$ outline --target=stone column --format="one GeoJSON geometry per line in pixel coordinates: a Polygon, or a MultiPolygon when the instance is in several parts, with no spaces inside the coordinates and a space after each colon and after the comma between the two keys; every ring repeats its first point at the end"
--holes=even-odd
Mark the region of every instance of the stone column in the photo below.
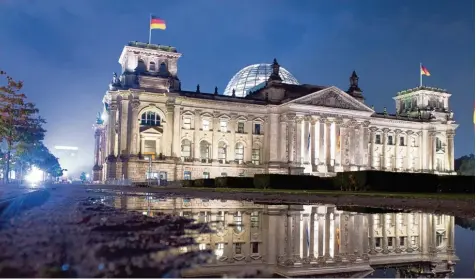
{"type": "Polygon", "coordinates": [[[406,250],[409,251],[411,247],[411,219],[410,221],[411,214],[409,213],[404,213],[406,217],[406,229],[407,239],[406,246],[406,250]]]}
{"type": "MultiPolygon", "coordinates": [[[[394,158],[394,169],[398,169],[398,163],[399,161],[398,156],[398,152],[399,148],[403,148],[404,147],[399,147],[400,140],[399,139],[400,135],[402,132],[402,130],[398,129],[396,129],[395,132],[395,141],[394,158]]],[[[403,168],[403,166],[400,167],[403,168]]]]}
{"type": "Polygon", "coordinates": [[[370,135],[369,134],[370,132],[368,128],[370,124],[370,122],[365,120],[362,124],[362,131],[361,129],[362,137],[362,158],[361,169],[368,169],[369,159],[369,139],[370,135]]]}
{"type": "Polygon", "coordinates": [[[296,121],[296,129],[297,133],[296,138],[297,139],[296,142],[297,155],[296,162],[300,164],[304,163],[303,162],[303,143],[304,139],[303,130],[303,119],[302,117],[298,117],[296,121]]]}
{"type": "Polygon", "coordinates": [[[334,241],[332,245],[334,246],[334,259],[339,259],[341,258],[340,251],[339,239],[340,235],[340,213],[338,216],[334,211],[333,221],[334,219],[334,226],[333,231],[334,237],[334,241]]]}
{"type": "Polygon", "coordinates": [[[382,229],[382,241],[383,253],[386,254],[388,253],[388,246],[387,229],[387,214],[380,214],[380,220],[384,219],[383,220],[382,229]]]}
{"type": "Polygon", "coordinates": [[[319,213],[321,214],[318,214],[318,255],[319,258],[323,258],[324,256],[324,244],[325,224],[325,214],[319,213]]]}
{"type": "MultiPolygon", "coordinates": [[[[288,162],[288,153],[287,155],[288,149],[288,141],[287,122],[287,118],[285,115],[281,115],[279,119],[280,123],[280,129],[279,138],[278,140],[280,145],[279,149],[280,161],[283,162],[288,162]]],[[[270,139],[273,140],[273,138],[270,139]]]]}
{"type": "Polygon", "coordinates": [[[453,131],[447,131],[446,135],[447,137],[447,148],[446,146],[447,151],[448,161],[447,165],[448,167],[448,171],[454,171],[454,140],[455,132],[453,131]]]}
{"type": "Polygon", "coordinates": [[[430,132],[429,135],[429,149],[430,151],[428,155],[429,155],[429,170],[434,171],[436,170],[437,163],[436,160],[437,159],[435,155],[436,155],[436,133],[434,132],[430,132]]]}
{"type": "Polygon", "coordinates": [[[383,140],[382,138],[383,142],[382,158],[381,162],[383,171],[387,169],[387,146],[389,128],[385,128],[381,131],[383,131],[383,136],[382,134],[383,140]]]}
{"type": "Polygon", "coordinates": [[[312,139],[309,138],[310,134],[310,124],[311,118],[312,117],[308,116],[304,118],[304,131],[303,135],[304,135],[303,155],[304,156],[303,160],[304,164],[305,164],[309,165],[310,163],[311,158],[310,153],[311,149],[310,146],[312,139]]]}
{"type": "Polygon", "coordinates": [[[325,164],[328,166],[332,165],[331,164],[331,130],[332,120],[328,119],[325,124],[326,125],[325,128],[326,133],[325,136],[326,137],[325,142],[326,142],[325,151],[326,156],[325,159],[325,164]]]}
{"type": "Polygon", "coordinates": [[[316,146],[317,139],[316,120],[312,118],[310,123],[311,125],[310,131],[311,135],[311,147],[310,154],[312,167],[313,171],[316,169],[316,165],[318,164],[318,154],[316,151],[316,148],[318,152],[318,148],[316,146]]]}
{"type": "Polygon", "coordinates": [[[172,154],[173,129],[174,115],[174,105],[172,104],[166,104],[166,121],[164,129],[164,134],[161,140],[162,142],[162,151],[164,156],[170,157],[172,154]]]}
{"type": "Polygon", "coordinates": [[[365,153],[364,144],[366,144],[365,139],[365,132],[366,128],[364,123],[361,123],[359,127],[359,137],[357,138],[359,142],[358,151],[359,149],[358,164],[359,168],[363,166],[365,166],[364,161],[364,155],[365,153]]]}
{"type": "Polygon", "coordinates": [[[414,133],[410,130],[407,130],[406,133],[406,160],[405,165],[406,163],[405,169],[408,171],[412,171],[412,163],[411,146],[410,141],[411,143],[411,134],[414,133]]]}
{"type": "Polygon", "coordinates": [[[454,232],[455,226],[455,217],[453,216],[446,216],[447,224],[447,246],[446,251],[447,249],[447,254],[454,255],[455,251],[454,240],[455,236],[454,232]]]}
{"type": "Polygon", "coordinates": [[[423,171],[427,171],[429,170],[428,157],[428,151],[429,153],[428,146],[428,139],[429,139],[427,130],[422,130],[421,143],[421,150],[420,154],[422,159],[422,163],[421,167],[423,171]]]}
{"type": "Polygon", "coordinates": [[[374,224],[374,216],[373,214],[369,214],[368,216],[367,214],[368,223],[369,241],[369,254],[376,254],[375,247],[374,224]]]}
{"type": "MultiPolygon", "coordinates": [[[[421,131],[416,132],[417,136],[416,142],[418,142],[419,157],[418,161],[418,165],[419,166],[415,167],[415,170],[423,171],[424,169],[423,164],[424,166],[423,159],[423,132],[421,131]]],[[[415,163],[417,163],[416,160],[415,163]]]]}
{"type": "Polygon", "coordinates": [[[331,208],[327,207],[327,209],[325,217],[325,247],[324,256],[325,260],[329,260],[330,258],[330,217],[331,219],[330,214],[334,212],[333,211],[331,208]]]}
{"type": "Polygon", "coordinates": [[[108,155],[111,155],[116,156],[115,152],[116,132],[116,119],[117,109],[117,105],[115,102],[110,104],[109,109],[108,125],[109,135],[108,139],[109,143],[108,151],[108,155]]]}
{"type": "Polygon", "coordinates": [[[181,108],[177,104],[174,108],[173,132],[172,149],[172,156],[178,158],[182,157],[181,156],[181,139],[180,141],[181,135],[182,126],[181,121],[181,108]]]}
{"type": "Polygon", "coordinates": [[[342,171],[342,145],[342,139],[341,135],[342,135],[341,131],[343,123],[343,119],[337,119],[335,122],[335,166],[340,168],[339,171],[342,171]]]}
{"type": "Polygon", "coordinates": [[[402,214],[398,213],[393,213],[395,217],[395,242],[394,247],[399,250],[400,250],[400,219],[403,218],[402,214]]]}
{"type": "Polygon", "coordinates": [[[424,213],[426,214],[422,214],[422,216],[420,224],[420,232],[421,244],[420,249],[424,256],[428,253],[429,243],[429,237],[431,237],[431,235],[429,234],[433,233],[429,230],[430,228],[429,214],[424,213]]]}
{"type": "Polygon", "coordinates": [[[369,128],[370,132],[370,147],[368,154],[369,154],[368,163],[368,167],[369,169],[373,169],[375,168],[374,163],[374,157],[375,141],[375,137],[376,131],[379,129],[376,127],[371,127],[369,128]]]}
{"type": "Polygon", "coordinates": [[[315,253],[314,249],[315,243],[315,224],[316,214],[316,209],[317,208],[313,207],[311,213],[309,220],[310,220],[309,229],[309,239],[310,237],[309,246],[309,258],[310,262],[315,262],[315,257],[314,253],[315,253]]]}
{"type": "Polygon", "coordinates": [[[326,148],[325,148],[327,143],[326,142],[326,132],[325,130],[326,126],[325,119],[321,119],[320,123],[319,124],[319,164],[321,165],[325,165],[326,163],[326,148]]]}
{"type": "Polygon", "coordinates": [[[131,137],[131,150],[130,154],[133,155],[137,155],[139,151],[139,124],[140,118],[138,114],[139,114],[140,102],[139,100],[133,100],[131,103],[132,110],[131,123],[131,127],[130,131],[131,137]]]}
{"type": "Polygon", "coordinates": [[[269,142],[269,162],[271,163],[275,163],[279,161],[279,144],[280,132],[279,115],[274,113],[270,115],[270,127],[267,131],[266,129],[265,132],[268,138],[267,142],[269,142]]]}
{"type": "Polygon", "coordinates": [[[129,94],[125,95],[122,95],[123,97],[121,101],[120,115],[119,130],[120,128],[119,147],[119,153],[122,154],[129,154],[129,129],[128,125],[129,115],[129,102],[128,98],[129,94]]]}
{"type": "Polygon", "coordinates": [[[295,117],[293,116],[288,115],[288,121],[287,125],[288,137],[288,160],[289,162],[293,162],[297,159],[295,159],[296,155],[295,148],[295,126],[296,128],[295,121],[295,117]]]}
{"type": "Polygon", "coordinates": [[[200,136],[200,130],[202,129],[201,120],[201,113],[202,111],[198,109],[195,110],[194,125],[194,134],[193,149],[192,158],[194,158],[194,160],[200,160],[200,142],[199,144],[200,136]]]}
{"type": "Polygon", "coordinates": [[[95,140],[94,151],[94,166],[99,166],[100,164],[100,158],[99,154],[100,146],[100,141],[101,131],[100,127],[95,127],[95,131],[94,136],[95,140]]]}
{"type": "MultiPolygon", "coordinates": [[[[211,128],[212,138],[211,149],[212,147],[211,156],[212,162],[217,162],[218,158],[218,142],[221,136],[220,132],[219,134],[220,128],[220,120],[219,118],[221,114],[222,113],[214,111],[212,117],[213,115],[212,123],[211,121],[212,126],[211,128]]],[[[252,143],[249,149],[251,150],[252,148],[252,143]]],[[[249,157],[250,159],[248,160],[251,160],[251,156],[249,157]]]]}

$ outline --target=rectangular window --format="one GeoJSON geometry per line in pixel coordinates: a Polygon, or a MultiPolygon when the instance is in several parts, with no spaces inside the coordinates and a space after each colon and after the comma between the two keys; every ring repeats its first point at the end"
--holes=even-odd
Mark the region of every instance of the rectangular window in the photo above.
{"type": "Polygon", "coordinates": [[[381,246],[381,242],[382,238],[378,237],[375,239],[375,246],[378,248],[382,247],[381,246]]]}
{"type": "Polygon", "coordinates": [[[227,121],[223,120],[221,120],[220,123],[220,131],[226,133],[227,131],[227,121]]]}
{"type": "Polygon", "coordinates": [[[183,128],[185,129],[189,129],[187,130],[191,129],[191,118],[187,117],[183,119],[183,128]]]}
{"type": "Polygon", "coordinates": [[[388,247],[393,247],[393,237],[388,237],[388,247]]]}
{"type": "Polygon", "coordinates": [[[411,242],[412,246],[416,246],[418,241],[417,236],[411,236],[411,242]]]}
{"type": "Polygon", "coordinates": [[[259,252],[259,243],[257,242],[252,242],[251,245],[251,249],[253,254],[258,254],[259,252]]]}
{"type": "Polygon", "coordinates": [[[381,135],[375,135],[375,143],[377,144],[381,144],[381,135]]]}
{"type": "Polygon", "coordinates": [[[191,180],[191,172],[189,171],[184,171],[184,180],[191,180]]]}
{"type": "Polygon", "coordinates": [[[393,136],[388,136],[388,140],[387,144],[389,145],[393,145],[393,136]]]}
{"type": "Polygon", "coordinates": [[[198,222],[199,221],[201,223],[205,223],[209,221],[208,218],[207,212],[201,211],[199,214],[198,222]]]}
{"type": "Polygon", "coordinates": [[[209,172],[203,172],[203,179],[209,179],[210,177],[210,176],[209,172]]]}
{"type": "Polygon", "coordinates": [[[405,142],[404,137],[400,137],[400,146],[405,146],[405,142]]]}
{"type": "Polygon", "coordinates": [[[244,130],[245,123],[243,122],[238,122],[238,133],[242,133],[240,134],[246,133],[244,132],[245,128],[244,130]]]}
{"type": "Polygon", "coordinates": [[[440,232],[442,233],[437,233],[436,236],[436,246],[438,247],[442,245],[444,240],[444,232],[440,232]]]}
{"type": "Polygon", "coordinates": [[[202,122],[202,130],[205,131],[209,131],[210,129],[210,124],[209,120],[205,119],[202,122]]]}
{"type": "Polygon", "coordinates": [[[235,243],[235,254],[240,255],[242,252],[241,245],[243,244],[239,243],[235,243]]]}
{"type": "Polygon", "coordinates": [[[252,149],[252,163],[255,165],[259,165],[260,163],[260,149],[252,149]]]}
{"type": "Polygon", "coordinates": [[[226,172],[222,172],[221,175],[223,177],[227,177],[227,173],[226,172]]]}
{"type": "Polygon", "coordinates": [[[405,246],[405,237],[401,237],[399,238],[400,240],[400,246],[405,246]]]}
{"type": "Polygon", "coordinates": [[[259,228],[259,213],[257,212],[252,212],[251,215],[251,228],[259,228]]]}
{"type": "Polygon", "coordinates": [[[254,126],[254,134],[256,135],[260,135],[261,133],[261,124],[257,123],[255,123],[254,126]]]}

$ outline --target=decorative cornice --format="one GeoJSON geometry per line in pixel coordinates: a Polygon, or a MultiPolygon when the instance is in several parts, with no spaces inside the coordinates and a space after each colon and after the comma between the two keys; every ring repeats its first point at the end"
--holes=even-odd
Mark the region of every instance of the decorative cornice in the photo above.
{"type": "Polygon", "coordinates": [[[399,134],[403,131],[401,129],[398,129],[394,130],[395,134],[399,134]]]}
{"type": "Polygon", "coordinates": [[[406,133],[408,135],[412,135],[414,132],[411,130],[407,130],[406,133]]]}
{"type": "Polygon", "coordinates": [[[391,130],[388,128],[384,128],[382,129],[383,133],[387,133],[391,130]]]}
{"type": "Polygon", "coordinates": [[[378,128],[374,126],[373,126],[369,128],[370,131],[374,133],[374,132],[378,131],[378,128]]]}

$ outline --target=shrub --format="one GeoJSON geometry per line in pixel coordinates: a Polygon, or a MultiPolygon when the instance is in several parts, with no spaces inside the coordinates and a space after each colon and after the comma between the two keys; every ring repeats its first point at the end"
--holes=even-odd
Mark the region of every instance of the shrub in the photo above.
{"type": "Polygon", "coordinates": [[[183,180],[181,181],[182,187],[193,187],[193,181],[191,180],[183,180]]]}
{"type": "Polygon", "coordinates": [[[468,193],[475,194],[475,176],[453,175],[449,175],[445,176],[438,176],[438,192],[447,193],[468,193]]]}
{"type": "Polygon", "coordinates": [[[202,187],[211,188],[215,188],[215,184],[214,179],[197,179],[193,181],[193,187],[202,187]]]}
{"type": "Polygon", "coordinates": [[[253,177],[217,177],[215,180],[215,187],[222,188],[254,188],[254,186],[253,181],[254,181],[253,177]]]}
{"type": "Polygon", "coordinates": [[[311,190],[332,190],[333,188],[332,181],[328,178],[322,178],[317,176],[301,175],[295,175],[273,174],[258,174],[254,176],[254,181],[253,181],[255,188],[268,189],[278,189],[311,190]]]}

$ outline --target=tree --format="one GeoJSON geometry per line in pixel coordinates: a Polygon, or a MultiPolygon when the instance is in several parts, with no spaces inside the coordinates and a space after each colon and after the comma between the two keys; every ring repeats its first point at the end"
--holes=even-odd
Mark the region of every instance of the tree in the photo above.
{"type": "Polygon", "coordinates": [[[87,177],[85,172],[82,172],[80,176],[80,180],[84,183],[86,181],[87,177]]]}
{"type": "Polygon", "coordinates": [[[38,110],[33,103],[27,102],[25,94],[21,93],[23,86],[23,82],[18,82],[8,75],[4,71],[0,71],[0,78],[4,78],[6,82],[0,86],[0,114],[1,118],[0,125],[0,140],[6,144],[4,168],[4,179],[8,184],[11,165],[16,146],[20,147],[21,143],[30,144],[43,140],[46,131],[41,126],[46,122],[38,114],[38,110]]]}
{"type": "Polygon", "coordinates": [[[16,150],[16,154],[17,162],[22,168],[21,170],[35,166],[54,177],[58,177],[64,175],[58,160],[48,149],[41,141],[38,142],[31,143],[25,142],[20,142],[17,146],[16,150]]]}
{"type": "Polygon", "coordinates": [[[475,174],[475,158],[474,154],[470,154],[461,157],[455,160],[455,169],[458,174],[459,175],[463,175],[474,176],[475,174]]]}

